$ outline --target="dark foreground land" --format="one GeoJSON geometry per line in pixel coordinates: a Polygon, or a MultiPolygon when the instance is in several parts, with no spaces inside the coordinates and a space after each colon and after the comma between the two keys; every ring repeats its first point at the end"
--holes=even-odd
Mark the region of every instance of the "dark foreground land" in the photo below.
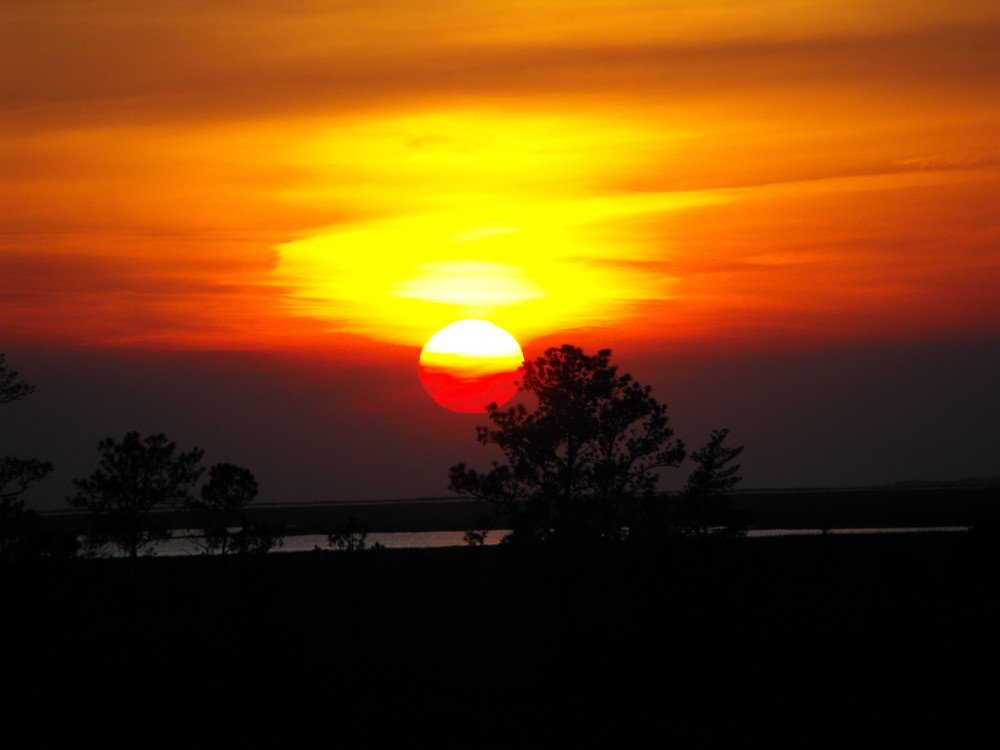
{"type": "Polygon", "coordinates": [[[259,702],[287,690],[324,690],[333,698],[418,700],[443,693],[535,697],[575,690],[597,695],[634,691],[671,705],[677,691],[721,710],[734,701],[758,700],[769,689],[825,701],[906,689],[949,697],[995,677],[1000,616],[1000,538],[988,523],[971,532],[686,540],[585,549],[476,547],[423,550],[326,551],[239,558],[207,557],[38,561],[3,567],[5,680],[53,699],[104,701],[109,693],[137,696],[153,687],[184,696],[172,712],[222,691],[259,702]]]}

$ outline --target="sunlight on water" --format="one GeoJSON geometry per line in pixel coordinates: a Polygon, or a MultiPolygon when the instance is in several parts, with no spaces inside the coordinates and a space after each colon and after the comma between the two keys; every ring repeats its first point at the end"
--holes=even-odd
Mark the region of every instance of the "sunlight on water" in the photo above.
{"type": "Polygon", "coordinates": [[[914,533],[925,532],[967,532],[969,527],[894,527],[892,528],[846,528],[824,529],[819,528],[811,529],[765,529],[749,530],[745,536],[752,538],[759,538],[781,536],[796,536],[819,535],[826,533],[839,535],[850,534],[914,533]]]}
{"type": "MultiPolygon", "coordinates": [[[[377,544],[386,549],[410,549],[455,547],[467,546],[463,531],[429,531],[425,532],[397,532],[369,533],[365,541],[365,549],[371,549],[377,544]]],[[[173,539],[155,546],[155,556],[184,556],[206,554],[203,538],[184,530],[177,530],[173,539]]],[[[272,552],[308,552],[316,549],[325,550],[336,549],[330,545],[326,534],[284,536],[280,547],[273,548],[272,552]]],[[[489,546],[497,544],[509,530],[493,530],[484,543],[489,546]]],[[[110,548],[101,552],[99,556],[109,555],[113,557],[123,556],[117,551],[110,548]]]]}
{"type": "MultiPolygon", "coordinates": [[[[395,532],[369,533],[365,540],[365,548],[370,549],[378,545],[387,549],[423,549],[467,546],[463,531],[426,531],[422,532],[395,532]]],[[[785,529],[752,529],[746,533],[747,538],[764,538],[780,536],[796,536],[862,534],[938,532],[967,532],[969,527],[895,527],[891,528],[785,529]]],[[[184,556],[205,554],[202,538],[180,529],[172,539],[155,547],[156,556],[184,556]]],[[[325,534],[285,536],[280,547],[276,547],[272,552],[308,552],[316,550],[334,550],[325,534]]],[[[510,530],[492,530],[485,541],[486,546],[497,545],[510,530]]],[[[118,557],[119,553],[111,551],[111,556],[118,557]]]]}
{"type": "MultiPolygon", "coordinates": [[[[366,549],[378,544],[387,549],[403,549],[436,548],[460,546],[467,546],[464,537],[465,532],[457,531],[429,531],[417,532],[369,533],[366,539],[366,549]]],[[[274,551],[289,552],[310,551],[316,548],[325,549],[332,549],[328,543],[327,535],[304,535],[285,537],[283,547],[274,551]]],[[[508,531],[493,531],[488,536],[485,543],[489,545],[497,544],[508,531]]]]}

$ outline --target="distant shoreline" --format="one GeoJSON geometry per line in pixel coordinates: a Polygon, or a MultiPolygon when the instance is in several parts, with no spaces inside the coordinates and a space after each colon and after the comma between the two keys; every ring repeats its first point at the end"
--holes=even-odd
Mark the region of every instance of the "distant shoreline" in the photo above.
{"type": "MultiPolygon", "coordinates": [[[[940,487],[792,490],[749,490],[731,493],[733,510],[746,516],[750,529],[798,529],[948,527],[972,526],[1000,513],[1000,486],[946,486],[940,487]]],[[[341,529],[353,519],[372,532],[462,531],[481,528],[481,520],[491,518],[493,508],[487,504],[458,497],[412,498],[414,499],[261,504],[250,507],[252,517],[259,521],[281,526],[287,534],[327,534],[341,529]]],[[[88,524],[87,515],[71,510],[38,511],[46,526],[83,534],[88,524]]],[[[185,528],[188,524],[180,513],[165,511],[156,515],[168,528],[185,528]]]]}

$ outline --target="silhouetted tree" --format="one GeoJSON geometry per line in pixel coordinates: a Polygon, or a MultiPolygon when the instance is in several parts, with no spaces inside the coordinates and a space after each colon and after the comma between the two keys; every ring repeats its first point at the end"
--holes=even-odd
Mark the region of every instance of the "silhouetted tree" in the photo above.
{"type": "Polygon", "coordinates": [[[198,465],[204,452],[197,448],[178,454],[175,443],[171,442],[162,433],[142,438],[135,431],[127,433],[120,443],[108,437],[97,445],[100,456],[99,468],[87,479],[75,480],[76,494],[68,500],[76,508],[92,513],[93,529],[87,542],[98,545],[113,544],[132,559],[150,545],[170,538],[170,532],[154,523],[150,516],[153,510],[188,505],[193,487],[204,470],[198,465]]]}
{"type": "Polygon", "coordinates": [[[702,449],[692,452],[691,459],[698,466],[689,476],[681,497],[681,526],[685,532],[697,536],[706,536],[714,529],[720,529],[728,534],[739,530],[737,520],[732,514],[727,494],[742,478],[736,475],[741,465],[728,465],[743,452],[744,446],[732,448],[721,445],[728,435],[728,429],[713,430],[709,441],[702,449]]]}
{"type": "Polygon", "coordinates": [[[209,481],[201,487],[200,499],[191,501],[190,508],[194,511],[197,527],[203,531],[207,549],[224,555],[232,553],[265,553],[281,542],[279,530],[251,521],[246,508],[257,497],[258,485],[253,475],[248,469],[229,463],[219,463],[212,466],[209,473],[209,481]]]}
{"type": "Polygon", "coordinates": [[[627,374],[619,375],[606,349],[591,357],[575,346],[552,347],[534,361],[525,363],[519,390],[536,398],[537,405],[531,411],[522,404],[502,411],[493,403],[486,408],[493,426],[477,427],[479,442],[500,447],[507,463],[494,462],[491,471],[479,472],[460,464],[450,469],[450,490],[487,501],[512,514],[515,538],[582,540],[621,537],[635,498],[653,493],[660,469],[677,466],[685,456],[682,442],[673,439],[665,408],[651,396],[650,388],[641,386],[627,374]]]}
{"type": "MultiPolygon", "coordinates": [[[[53,467],[50,462],[33,459],[24,459],[13,456],[2,456],[0,460],[0,558],[17,556],[24,552],[25,537],[30,534],[37,543],[38,525],[33,513],[25,510],[21,494],[52,472],[53,467]]],[[[19,379],[18,373],[7,366],[4,354],[0,353],[0,405],[23,399],[35,391],[33,386],[19,379]]]]}

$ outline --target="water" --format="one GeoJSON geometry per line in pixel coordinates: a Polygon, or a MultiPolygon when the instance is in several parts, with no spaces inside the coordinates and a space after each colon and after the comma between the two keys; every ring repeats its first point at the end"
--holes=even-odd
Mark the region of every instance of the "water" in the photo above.
{"type": "MultiPolygon", "coordinates": [[[[385,548],[437,548],[459,546],[468,546],[464,539],[465,531],[427,531],[417,532],[368,533],[366,540],[366,549],[378,544],[385,548]]],[[[275,552],[309,551],[318,547],[322,549],[332,549],[328,543],[327,535],[303,535],[285,537],[283,546],[275,552]]],[[[485,544],[490,545],[498,544],[507,531],[493,531],[487,537],[485,544]]]]}
{"type": "MultiPolygon", "coordinates": [[[[397,532],[369,533],[365,540],[365,549],[371,549],[377,544],[388,549],[401,549],[436,548],[460,546],[468,546],[464,539],[465,531],[427,531],[425,532],[397,532]]],[[[188,530],[176,530],[172,539],[155,546],[155,555],[160,556],[183,556],[204,554],[203,538],[188,530]]],[[[318,548],[322,550],[332,550],[326,534],[285,536],[281,546],[274,548],[271,552],[308,552],[318,548]]],[[[495,530],[488,535],[485,545],[497,545],[508,530],[495,530]]],[[[121,556],[116,549],[110,556],[121,556]]]]}
{"type": "MultiPolygon", "coordinates": [[[[409,549],[455,547],[467,546],[462,531],[425,531],[421,532],[397,532],[369,533],[365,541],[366,548],[370,549],[377,544],[388,549],[409,549]]],[[[895,527],[889,528],[800,529],[754,529],[747,532],[747,538],[762,538],[780,536],[809,536],[827,533],[836,535],[853,534],[907,533],[930,532],[967,532],[969,527],[895,527]]],[[[203,554],[205,550],[201,543],[202,539],[189,531],[179,530],[174,538],[157,546],[155,551],[158,556],[182,556],[203,554]]],[[[323,534],[285,536],[281,547],[271,550],[277,553],[288,552],[308,552],[316,549],[331,550],[327,535],[323,534]]],[[[493,530],[486,538],[485,545],[497,545],[509,530],[493,530]]]]}
{"type": "Polygon", "coordinates": [[[758,538],[780,536],[798,536],[821,535],[825,533],[840,535],[849,534],[915,533],[924,532],[964,532],[969,530],[969,527],[907,527],[873,528],[803,529],[761,529],[749,530],[745,536],[752,538],[758,538]]]}

